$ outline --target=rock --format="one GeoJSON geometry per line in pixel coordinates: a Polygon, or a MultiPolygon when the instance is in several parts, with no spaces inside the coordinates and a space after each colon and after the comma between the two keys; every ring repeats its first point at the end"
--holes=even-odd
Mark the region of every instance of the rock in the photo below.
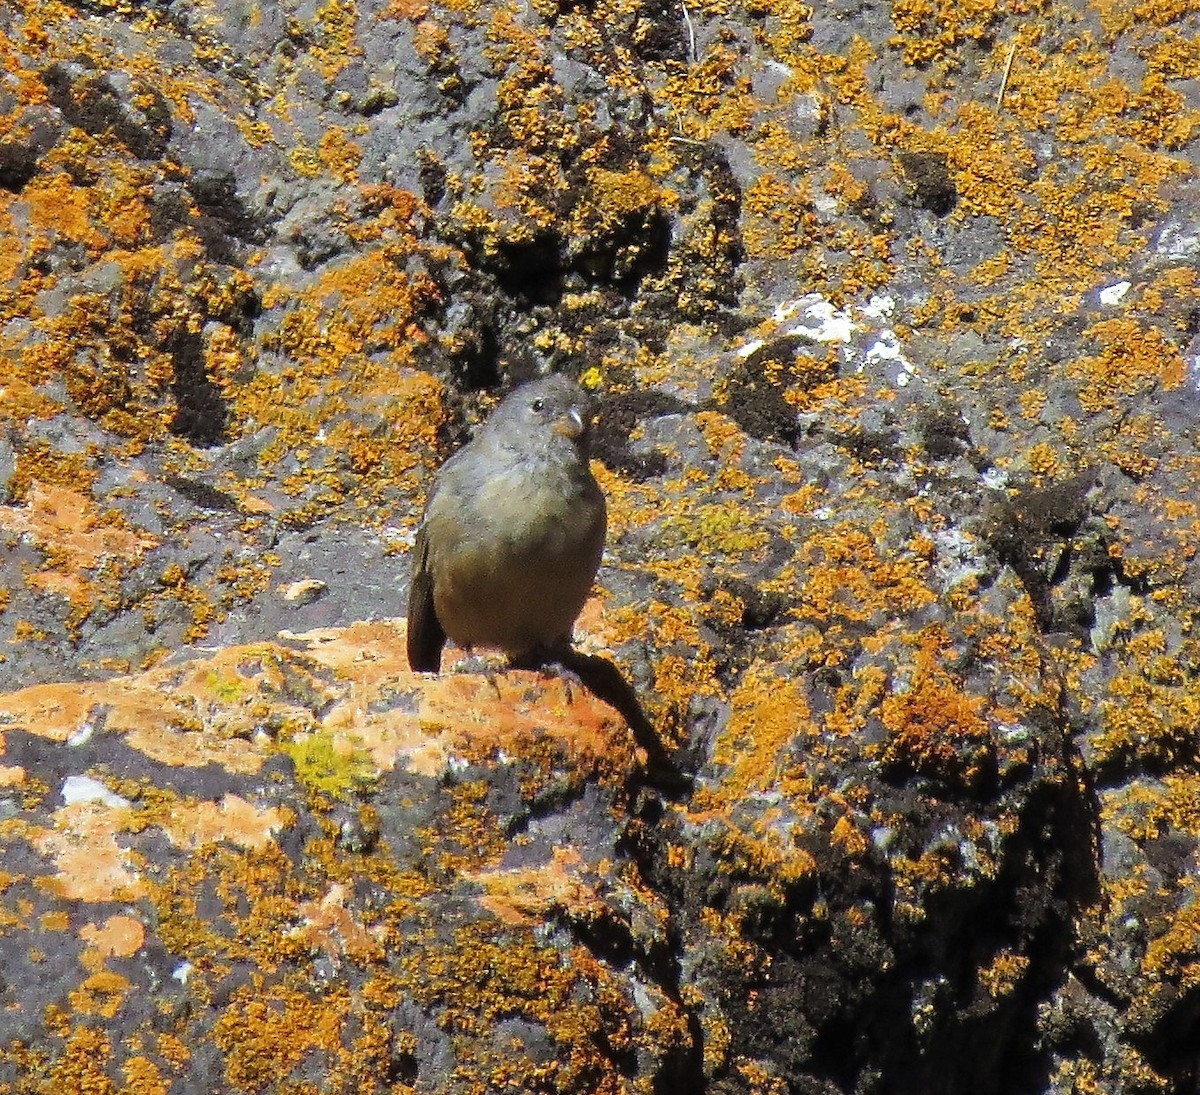
{"type": "Polygon", "coordinates": [[[998,8],[763,3],[746,7],[386,3],[34,6],[21,0],[0,15],[7,79],[0,82],[0,816],[5,865],[0,1085],[25,1090],[559,1092],[1164,1092],[1197,1087],[1194,909],[1199,576],[1195,554],[1197,84],[1178,43],[1195,37],[1191,13],[1162,10],[1153,19],[1052,0],[1031,39],[1026,21],[998,8]],[[611,536],[573,665],[607,665],[641,702],[632,728],[570,676],[558,682],[486,662],[418,681],[398,653],[411,545],[431,475],[510,384],[548,368],[569,372],[597,394],[596,472],[609,498],[611,536]]]}

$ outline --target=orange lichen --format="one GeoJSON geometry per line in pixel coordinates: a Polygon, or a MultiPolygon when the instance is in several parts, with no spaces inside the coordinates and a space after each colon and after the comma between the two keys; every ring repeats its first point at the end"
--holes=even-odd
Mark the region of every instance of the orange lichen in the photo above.
{"type": "Polygon", "coordinates": [[[1197,746],[1195,729],[1200,718],[1200,688],[1191,682],[1179,678],[1171,660],[1161,657],[1156,660],[1157,668],[1148,679],[1139,673],[1121,673],[1108,685],[1108,697],[1099,703],[1103,732],[1095,741],[1096,762],[1101,765],[1135,756],[1157,763],[1169,763],[1192,754],[1197,746]]]}
{"type": "Polygon", "coordinates": [[[0,507],[0,528],[26,534],[53,557],[53,565],[64,567],[68,575],[78,576],[80,571],[94,571],[111,558],[132,564],[158,543],[155,537],[136,533],[105,519],[92,499],[70,487],[32,481],[25,495],[26,506],[21,508],[0,507]]]}
{"type": "Polygon", "coordinates": [[[310,1054],[335,1054],[340,1044],[341,1028],[347,1017],[348,999],[344,988],[329,985],[320,995],[274,987],[268,995],[260,983],[236,991],[214,1026],[213,1039],[225,1054],[226,1078],[238,1091],[263,1092],[284,1079],[310,1054]]]}
{"type": "Polygon", "coordinates": [[[105,1070],[113,1054],[113,1048],[109,1035],[94,1027],[80,1025],[71,1030],[63,1050],[47,1077],[47,1091],[77,1092],[81,1095],[117,1095],[118,1089],[105,1070]]]}
{"type": "Polygon", "coordinates": [[[787,752],[794,744],[815,732],[816,728],[801,685],[798,681],[780,677],[774,667],[762,665],[751,668],[731,698],[732,704],[729,721],[714,750],[714,761],[729,767],[730,771],[722,781],[723,792],[738,797],[752,790],[763,790],[778,782],[781,766],[789,763],[787,752]]]}
{"type": "Polygon", "coordinates": [[[550,864],[530,869],[488,870],[477,872],[471,877],[486,890],[481,904],[505,923],[512,925],[538,923],[554,910],[561,909],[576,918],[588,919],[599,918],[603,915],[603,907],[595,887],[585,882],[586,868],[577,852],[572,848],[554,848],[550,864]]]}
{"type": "Polygon", "coordinates": [[[1081,382],[1078,398],[1088,412],[1116,411],[1126,405],[1123,398],[1155,390],[1170,391],[1179,387],[1186,374],[1186,365],[1178,348],[1154,328],[1145,326],[1134,319],[1122,317],[1099,322],[1085,331],[1085,336],[1099,343],[1099,353],[1077,359],[1067,368],[1067,377],[1081,382]]]}
{"type": "Polygon", "coordinates": [[[276,806],[261,810],[238,795],[226,794],[219,802],[175,803],[164,826],[173,842],[180,846],[193,848],[216,841],[227,841],[234,845],[250,849],[261,848],[273,840],[275,834],[284,827],[285,812],[276,806]]]}
{"type": "MultiPolygon", "coordinates": [[[[91,960],[101,964],[107,957],[130,958],[141,949],[146,937],[145,927],[141,921],[132,917],[118,914],[108,917],[102,925],[88,924],[81,928],[79,934],[89,945],[87,955],[93,956],[91,960]]],[[[84,964],[88,965],[89,959],[85,956],[84,964]]]]}
{"type": "Polygon", "coordinates": [[[13,502],[24,502],[35,484],[68,488],[74,491],[89,490],[99,476],[86,453],[63,453],[54,449],[46,442],[38,440],[23,448],[18,457],[17,465],[9,485],[9,496],[13,502]]]}
{"type": "Polygon", "coordinates": [[[798,253],[811,244],[818,230],[819,220],[813,208],[813,198],[805,182],[790,183],[765,171],[757,177],[746,191],[745,206],[748,222],[745,235],[752,254],[764,257],[798,253]]]}
{"type": "Polygon", "coordinates": [[[132,1056],[122,1063],[122,1072],[125,1082],[125,1091],[139,1095],[170,1095],[170,1080],[163,1076],[158,1066],[146,1056],[132,1056]]]}
{"type": "Polygon", "coordinates": [[[591,1091],[598,1095],[620,1095],[625,1082],[614,1073],[599,1048],[597,1031],[610,1052],[632,1049],[636,1017],[607,967],[578,946],[564,954],[535,945],[526,933],[502,935],[489,925],[470,925],[457,931],[448,949],[424,953],[406,965],[406,982],[418,1001],[426,1006],[444,1005],[444,1027],[458,1039],[477,1038],[507,1016],[527,1016],[538,1023],[561,1052],[559,1059],[539,1065],[501,1045],[490,1051],[477,1042],[473,1065],[483,1081],[496,1088],[528,1089],[531,1084],[551,1081],[558,1091],[591,1091]]]}
{"type": "Polygon", "coordinates": [[[916,674],[904,691],[891,693],[880,705],[879,716],[889,736],[881,752],[881,759],[885,765],[931,777],[955,786],[975,787],[991,775],[994,767],[996,750],[989,721],[984,717],[985,697],[966,694],[960,683],[954,681],[935,666],[927,663],[918,667],[916,674]]]}
{"type": "Polygon", "coordinates": [[[576,208],[574,223],[568,227],[571,232],[605,233],[614,231],[626,225],[630,219],[672,207],[675,203],[675,194],[661,187],[642,170],[614,171],[597,166],[590,171],[586,186],[591,201],[576,208]]]}
{"type": "Polygon", "coordinates": [[[32,844],[55,864],[57,873],[44,880],[45,887],[68,899],[90,902],[134,899],[145,894],[145,886],[127,850],[119,843],[118,836],[128,825],[128,809],[85,800],[63,807],[53,813],[54,827],[32,834],[32,844]]]}
{"type": "Polygon", "coordinates": [[[301,902],[297,909],[297,915],[302,923],[292,931],[291,936],[308,948],[323,951],[333,962],[345,959],[360,965],[366,965],[383,960],[385,953],[377,934],[367,929],[347,904],[350,893],[349,887],[336,882],[319,901],[301,902]]]}
{"type": "Polygon", "coordinates": [[[40,176],[25,188],[24,196],[30,207],[31,227],[44,234],[40,245],[47,246],[59,240],[81,244],[97,256],[109,242],[93,225],[89,216],[88,189],[75,186],[68,172],[62,171],[55,174],[40,176]]]}
{"type": "Polygon", "coordinates": [[[322,136],[318,145],[318,149],[322,165],[327,172],[344,184],[352,184],[358,181],[357,169],[362,157],[362,149],[351,140],[343,128],[335,126],[326,131],[322,136]]]}
{"type": "Polygon", "coordinates": [[[1182,883],[1184,892],[1180,910],[1175,914],[1166,930],[1149,944],[1142,963],[1151,980],[1150,995],[1155,994],[1158,986],[1164,983],[1185,992],[1200,984],[1200,962],[1196,958],[1196,944],[1200,936],[1200,911],[1195,900],[1195,879],[1185,878],[1182,883]]]}
{"type": "Polygon", "coordinates": [[[1063,471],[1063,464],[1058,453],[1052,444],[1044,442],[1031,447],[1027,456],[1028,467],[1037,475],[1053,479],[1062,475],[1063,471]]]}
{"type": "Polygon", "coordinates": [[[944,58],[965,43],[976,42],[990,35],[992,23],[1002,15],[1003,9],[992,0],[893,0],[892,18],[898,32],[892,43],[902,46],[905,63],[918,66],[944,58]]]}
{"type": "Polygon", "coordinates": [[[800,547],[799,560],[804,568],[801,600],[804,614],[822,622],[840,619],[860,622],[904,615],[934,601],[936,596],[926,583],[929,561],[917,552],[880,554],[879,546],[887,541],[883,526],[868,530],[845,521],[827,532],[811,537],[800,547]]]}
{"type": "Polygon", "coordinates": [[[69,994],[69,998],[72,1010],[79,1015],[93,1015],[102,1018],[112,1019],[118,1014],[125,998],[133,987],[131,982],[126,978],[110,971],[102,970],[91,975],[82,982],[77,990],[69,994]]]}

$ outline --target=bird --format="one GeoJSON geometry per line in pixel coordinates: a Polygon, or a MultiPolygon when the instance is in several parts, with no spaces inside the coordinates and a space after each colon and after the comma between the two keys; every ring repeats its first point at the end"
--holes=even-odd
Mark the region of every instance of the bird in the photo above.
{"type": "Polygon", "coordinates": [[[581,386],[561,374],[552,374],[516,387],[500,404],[472,439],[444,463],[436,475],[415,540],[407,617],[407,652],[414,671],[438,673],[447,638],[466,651],[481,648],[502,651],[513,665],[535,665],[572,646],[574,625],[590,592],[603,555],[607,524],[606,499],[590,468],[588,455],[594,404],[581,386]]]}

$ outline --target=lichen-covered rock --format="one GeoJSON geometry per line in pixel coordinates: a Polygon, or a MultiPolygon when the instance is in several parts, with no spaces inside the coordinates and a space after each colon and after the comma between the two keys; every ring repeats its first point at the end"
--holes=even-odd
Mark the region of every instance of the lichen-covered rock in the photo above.
{"type": "Polygon", "coordinates": [[[605,0],[579,5],[380,0],[268,5],[196,0],[163,5],[15,0],[0,11],[0,829],[0,1092],[766,1092],[1172,1092],[1200,1083],[1197,940],[1197,361],[1200,15],[1187,5],[1050,0],[1037,7],[899,0],[888,5],[605,0]],[[578,641],[620,666],[684,779],[664,780],[640,719],[632,729],[579,683],[513,673],[413,677],[397,650],[409,545],[431,471],[490,405],[495,388],[548,368],[569,371],[597,393],[596,472],[610,500],[610,544],[578,641]]]}
{"type": "Polygon", "coordinates": [[[634,1063],[648,1075],[668,1071],[687,1043],[686,1013],[673,986],[611,966],[586,940],[647,952],[664,949],[666,910],[618,854],[624,779],[635,755],[621,721],[588,696],[522,672],[500,681],[450,674],[433,689],[402,667],[403,632],[380,623],[241,647],[92,685],[42,684],[3,697],[6,1047],[0,1080],[14,1089],[99,1090],[123,1076],[178,1089],[390,1091],[402,1080],[446,1090],[513,1084],[530,1089],[553,1075],[564,1088],[605,1090],[634,1063]]]}

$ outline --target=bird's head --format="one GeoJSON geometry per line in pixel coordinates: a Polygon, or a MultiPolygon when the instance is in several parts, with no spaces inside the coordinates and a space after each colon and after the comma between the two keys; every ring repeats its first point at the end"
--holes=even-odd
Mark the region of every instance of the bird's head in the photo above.
{"type": "Polygon", "coordinates": [[[527,446],[535,449],[540,443],[552,447],[559,438],[567,441],[586,454],[594,410],[591,398],[578,384],[566,377],[555,374],[524,384],[509,394],[488,420],[487,430],[495,436],[503,436],[504,442],[512,447],[527,446]]]}

